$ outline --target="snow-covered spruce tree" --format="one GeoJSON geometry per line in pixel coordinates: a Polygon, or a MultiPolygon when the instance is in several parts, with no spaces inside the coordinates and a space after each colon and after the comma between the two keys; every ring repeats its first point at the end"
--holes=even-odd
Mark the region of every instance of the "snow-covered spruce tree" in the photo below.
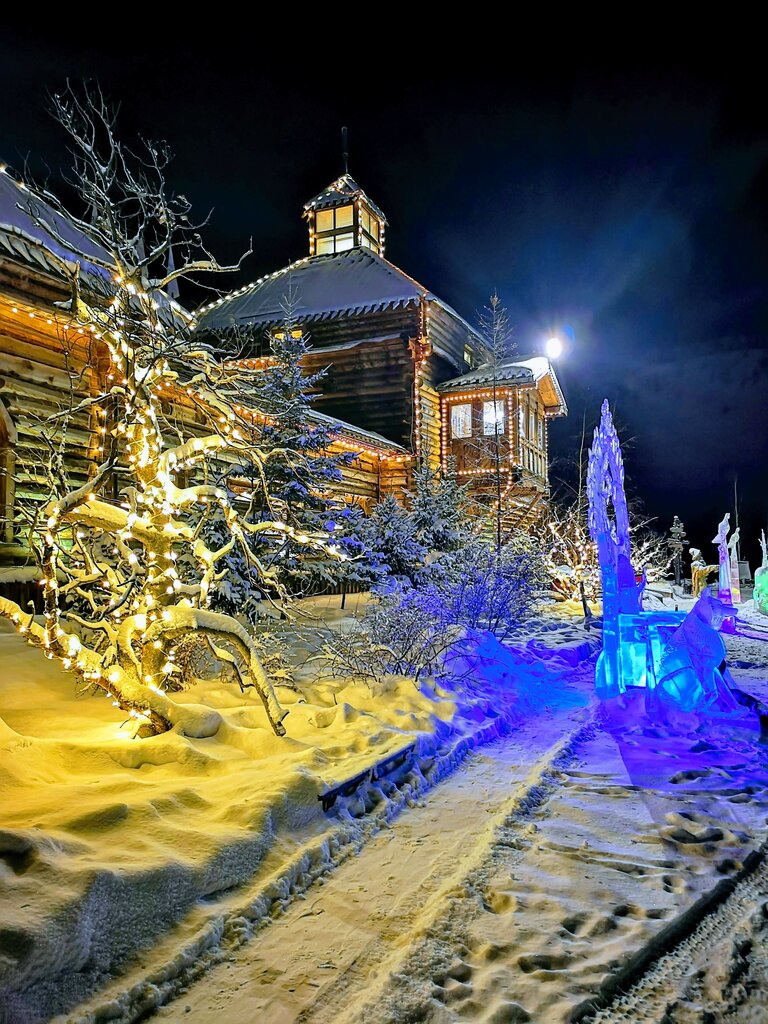
{"type": "MultiPolygon", "coordinates": [[[[264,457],[263,485],[255,488],[251,511],[254,519],[269,518],[278,510],[283,521],[292,527],[294,532],[285,536],[281,546],[264,553],[270,564],[279,564],[281,583],[291,595],[299,596],[320,581],[339,583],[346,565],[339,558],[297,541],[298,536],[320,532],[334,533],[340,550],[344,550],[346,541],[340,515],[342,503],[333,495],[333,484],[341,479],[341,465],[351,459],[351,454],[336,455],[328,454],[333,441],[333,423],[312,414],[311,397],[318,389],[325,372],[306,374],[301,363],[310,346],[309,336],[297,323],[295,312],[296,299],[290,280],[283,304],[284,322],[270,337],[271,361],[261,373],[255,400],[264,416],[258,445],[264,457]]],[[[248,465],[242,468],[242,475],[249,475],[248,465]]]]}
{"type": "Polygon", "coordinates": [[[360,521],[359,536],[369,553],[369,557],[375,566],[380,566],[385,574],[398,580],[413,581],[424,564],[428,548],[418,539],[416,522],[413,515],[399,504],[391,493],[377,504],[369,517],[360,521]]]}
{"type": "MultiPolygon", "coordinates": [[[[203,246],[184,197],[169,194],[163,172],[170,156],[163,145],[148,144],[137,158],[116,139],[113,114],[99,90],[87,87],[83,96],[70,89],[53,100],[57,117],[68,133],[75,160],[74,183],[92,222],[78,224],[105,254],[74,252],[75,259],[60,265],[71,281],[72,296],[61,315],[61,327],[89,339],[87,352],[103,366],[100,388],[72,403],[48,425],[45,471],[52,498],[43,506],[29,508],[30,541],[40,560],[45,609],[42,626],[13,602],[0,598],[0,609],[30,640],[137,720],[141,734],[160,733],[175,725],[188,735],[207,736],[217,732],[221,716],[209,706],[177,704],[167,692],[184,686],[194,674],[199,655],[226,665],[242,687],[256,688],[275,733],[284,734],[284,715],[248,632],[232,617],[209,610],[210,598],[219,581],[221,560],[237,546],[267,586],[279,573],[254,550],[254,542],[298,533],[279,517],[254,521],[229,498],[226,489],[227,465],[249,463],[263,486],[265,461],[249,410],[258,375],[235,361],[220,363],[190,337],[188,318],[167,298],[169,285],[194,273],[224,270],[203,246]],[[71,485],[63,456],[75,414],[99,409],[101,438],[88,482],[76,488],[71,485]],[[81,279],[80,258],[111,278],[111,299],[99,301],[81,279]],[[194,400],[200,434],[185,438],[175,418],[181,402],[194,400]],[[214,512],[226,523],[226,537],[216,549],[203,542],[206,523],[214,512]],[[117,470],[124,483],[118,501],[107,497],[117,470]],[[99,554],[105,538],[111,542],[111,562],[99,554]],[[69,598],[77,598],[81,612],[70,610],[69,598]],[[188,563],[184,581],[176,563],[188,563]],[[179,269],[169,269],[172,249],[179,269]]],[[[45,206],[30,195],[30,211],[66,252],[74,249],[45,211],[51,207],[72,220],[53,196],[45,195],[45,206]]],[[[326,536],[302,534],[296,541],[335,555],[326,536]]]]}
{"type": "Polygon", "coordinates": [[[445,470],[431,466],[426,456],[414,473],[414,490],[409,494],[411,515],[415,525],[417,539],[431,552],[450,552],[459,546],[470,532],[468,488],[459,484],[456,476],[454,459],[450,459],[445,470]]]}

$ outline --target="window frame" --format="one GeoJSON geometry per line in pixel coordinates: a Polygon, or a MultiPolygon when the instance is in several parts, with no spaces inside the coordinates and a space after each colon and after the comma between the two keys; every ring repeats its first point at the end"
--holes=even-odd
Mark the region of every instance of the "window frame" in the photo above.
{"type": "Polygon", "coordinates": [[[470,439],[473,435],[472,426],[473,428],[473,407],[471,402],[464,402],[460,403],[452,403],[450,409],[450,432],[451,440],[465,440],[470,439]],[[468,426],[468,433],[456,433],[456,426],[459,419],[458,412],[468,410],[468,414],[464,413],[462,419],[468,426]]]}
{"type": "Polygon", "coordinates": [[[326,255],[335,254],[346,251],[355,247],[356,214],[354,202],[316,210],[314,217],[314,255],[326,255]],[[331,217],[331,227],[318,228],[319,218],[331,217]],[[339,214],[349,212],[349,219],[344,218],[344,223],[339,223],[339,214]],[[346,244],[340,245],[341,239],[346,244]]]}
{"type": "Polygon", "coordinates": [[[506,403],[504,399],[490,400],[483,400],[482,407],[482,432],[484,437],[495,436],[504,436],[506,428],[506,403]],[[493,420],[489,422],[487,416],[487,410],[489,406],[496,406],[493,420]]]}
{"type": "Polygon", "coordinates": [[[362,202],[358,206],[359,222],[359,235],[361,244],[380,254],[381,250],[381,243],[382,225],[379,218],[369,206],[362,202]],[[366,217],[369,225],[366,228],[366,217]],[[375,225],[375,233],[373,228],[375,225]]]}

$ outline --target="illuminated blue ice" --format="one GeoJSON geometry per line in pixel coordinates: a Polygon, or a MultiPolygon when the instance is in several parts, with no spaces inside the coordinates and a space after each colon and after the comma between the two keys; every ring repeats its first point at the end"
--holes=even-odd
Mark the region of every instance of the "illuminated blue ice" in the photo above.
{"type": "Polygon", "coordinates": [[[617,698],[630,687],[645,687],[647,710],[660,715],[669,707],[685,712],[719,709],[726,712],[737,706],[729,686],[730,676],[725,666],[725,645],[718,631],[726,618],[734,613],[733,607],[704,593],[689,614],[670,611],[643,612],[642,599],[646,578],[637,578],[632,566],[628,511],[624,489],[624,469],[620,445],[607,400],[602,405],[600,425],[596,428],[589,458],[587,478],[590,535],[597,546],[603,589],[603,648],[596,667],[596,691],[601,699],[617,698]]]}

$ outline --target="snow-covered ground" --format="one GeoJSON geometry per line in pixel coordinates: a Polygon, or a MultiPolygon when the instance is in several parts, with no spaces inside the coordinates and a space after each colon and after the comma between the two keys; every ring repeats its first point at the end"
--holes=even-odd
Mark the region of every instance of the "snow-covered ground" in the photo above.
{"type": "MultiPolygon", "coordinates": [[[[121,733],[108,701],[72,698],[71,681],[9,634],[1,635],[0,715],[25,737],[0,750],[3,790],[0,874],[0,963],[7,1022],[36,1021],[71,1007],[60,1021],[133,1021],[154,1015],[167,1020],[352,1023],[564,1021],[592,1002],[633,955],[654,950],[667,929],[719,883],[732,877],[766,837],[768,759],[751,716],[683,734],[648,721],[637,697],[601,708],[592,701],[594,637],[579,622],[576,609],[556,608],[514,640],[507,652],[487,638],[455,666],[456,678],[436,690],[397,680],[382,693],[339,680],[300,680],[306,702],[292,704],[287,741],[269,734],[261,710],[223,688],[215,696],[227,723],[222,739],[190,741],[172,734],[138,742],[121,733]],[[413,753],[386,778],[364,782],[324,814],[317,795],[386,757],[413,747],[413,753]]],[[[748,607],[738,636],[728,638],[731,664],[739,686],[768,698],[768,631],[748,607]]],[[[309,610],[344,629],[338,600],[316,599],[309,610]]],[[[607,1019],[662,1020],[618,1012],[607,1019]]],[[[726,952],[736,939],[725,933],[719,941],[726,952]]]]}
{"type": "MultiPolygon", "coordinates": [[[[751,720],[689,735],[674,735],[644,720],[635,700],[600,715],[596,729],[583,734],[572,750],[574,758],[531,818],[514,818],[501,828],[480,862],[469,870],[461,887],[432,918],[426,933],[373,984],[369,983],[335,1018],[340,1021],[393,1022],[417,1021],[566,1021],[589,1005],[610,976],[623,966],[631,954],[653,949],[665,927],[740,868],[746,856],[766,839],[768,757],[751,720]]],[[[757,696],[767,696],[768,644],[739,635],[728,642],[741,666],[735,669],[738,683],[757,696]]],[[[738,1017],[696,1016],[687,1001],[690,1016],[666,1017],[663,999],[657,1015],[643,1016],[632,1003],[612,1019],[648,1022],[742,1020],[738,1017]]],[[[758,955],[752,968],[768,981],[765,963],[758,955]]],[[[755,996],[756,1015],[744,1020],[762,1020],[764,1001],[755,996]]],[[[310,1012],[301,1020],[331,1021],[332,1016],[310,1012]]],[[[739,939],[726,930],[721,943],[730,949],[739,939]]],[[[713,963],[712,975],[728,975],[727,967],[713,963]]],[[[762,911],[758,900],[750,928],[762,911]]],[[[707,949],[701,948],[701,961],[707,963],[707,949]]]]}
{"type": "MultiPolygon", "coordinates": [[[[529,718],[508,739],[473,756],[462,772],[441,784],[424,803],[375,839],[357,858],[343,865],[322,888],[247,946],[229,951],[223,962],[158,1015],[167,1020],[182,1020],[187,1013],[204,1024],[222,1019],[389,1024],[408,1021],[558,1022],[585,1008],[632,955],[652,954],[662,936],[708,893],[734,874],[766,837],[768,762],[753,720],[679,736],[646,721],[637,699],[584,725],[584,711],[555,704],[551,720],[529,718]],[[558,732],[566,739],[549,747],[544,739],[558,732]]],[[[756,695],[767,695],[768,648],[757,625],[728,640],[739,684],[756,695]]],[[[665,1001],[656,1016],[622,1011],[610,1020],[663,1021],[665,1001]]],[[[727,931],[720,941],[727,954],[740,939],[727,931]]],[[[592,683],[587,673],[571,672],[571,685],[592,683]]],[[[679,1021],[709,1020],[690,1011],[679,1021]]],[[[727,976],[727,965],[717,964],[714,973],[727,976]]]]}
{"type": "MultiPolygon", "coordinates": [[[[537,631],[550,637],[548,647],[529,634],[510,652],[486,637],[465,663],[455,662],[456,679],[437,688],[399,679],[377,692],[350,681],[302,678],[300,696],[284,688],[279,698],[291,708],[284,740],[271,734],[261,704],[225,685],[206,685],[205,699],[221,710],[225,722],[215,739],[191,740],[174,733],[137,741],[108,700],[90,695],[75,699],[72,679],[0,623],[0,716],[13,731],[0,746],[0,775],[3,796],[0,823],[0,1004],[7,1022],[42,1020],[82,1002],[93,991],[112,993],[96,999],[98,1018],[137,1019],[151,1006],[170,996],[189,973],[243,938],[361,845],[480,744],[501,736],[554,704],[584,707],[590,688],[569,683],[570,668],[596,644],[582,628],[565,619],[537,631]],[[387,777],[363,783],[325,814],[318,796],[392,757],[397,764],[387,777]],[[115,999],[113,1011],[104,1012],[104,998],[115,999]],[[131,959],[141,950],[149,951],[144,962],[131,959]]],[[[192,689],[183,698],[194,702],[200,695],[192,689]]]]}

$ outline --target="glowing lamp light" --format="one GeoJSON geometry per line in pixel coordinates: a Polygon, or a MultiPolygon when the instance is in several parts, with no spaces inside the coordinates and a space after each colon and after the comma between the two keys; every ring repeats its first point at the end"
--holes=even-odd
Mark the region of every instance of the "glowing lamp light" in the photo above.
{"type": "Polygon", "coordinates": [[[551,359],[558,359],[562,353],[562,341],[556,336],[551,336],[546,342],[545,347],[546,355],[551,359]]]}

